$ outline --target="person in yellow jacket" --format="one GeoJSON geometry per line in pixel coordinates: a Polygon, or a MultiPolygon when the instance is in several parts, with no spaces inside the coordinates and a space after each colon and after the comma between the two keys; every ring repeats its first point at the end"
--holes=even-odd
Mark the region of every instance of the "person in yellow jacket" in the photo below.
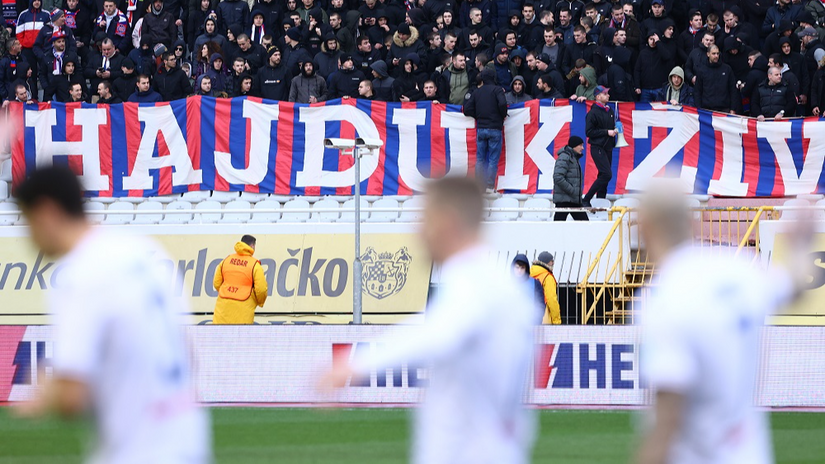
{"type": "Polygon", "coordinates": [[[530,271],[530,275],[539,282],[544,290],[545,308],[545,313],[541,324],[561,325],[560,307],[557,294],[557,282],[553,274],[554,256],[550,253],[545,251],[539,254],[538,259],[533,262],[530,271]]]}
{"type": "Polygon", "coordinates": [[[234,246],[235,253],[228,256],[216,269],[213,283],[215,289],[219,291],[213,317],[213,324],[253,324],[256,306],[263,307],[267,297],[268,285],[260,262],[252,257],[255,251],[256,239],[250,235],[245,235],[234,246]]]}

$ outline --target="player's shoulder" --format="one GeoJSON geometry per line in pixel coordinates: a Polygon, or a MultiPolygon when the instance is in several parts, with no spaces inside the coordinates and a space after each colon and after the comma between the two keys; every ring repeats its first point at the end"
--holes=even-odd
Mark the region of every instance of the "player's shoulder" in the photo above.
{"type": "Polygon", "coordinates": [[[163,252],[150,240],[141,236],[122,233],[104,229],[95,229],[89,233],[71,254],[67,258],[67,264],[73,267],[75,271],[88,275],[96,275],[102,277],[116,275],[138,263],[150,262],[151,257],[163,252]]]}

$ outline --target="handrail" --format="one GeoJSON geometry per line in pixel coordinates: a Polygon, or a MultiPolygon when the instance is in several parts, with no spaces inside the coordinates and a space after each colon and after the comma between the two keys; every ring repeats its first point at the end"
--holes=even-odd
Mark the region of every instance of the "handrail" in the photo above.
{"type": "MultiPolygon", "coordinates": [[[[757,244],[759,243],[758,236],[758,229],[756,229],[759,223],[763,213],[767,211],[773,211],[777,209],[769,206],[758,207],[757,213],[750,225],[743,236],[740,242],[734,255],[737,258],[747,244],[752,233],[756,230],[757,236],[757,244]]],[[[788,210],[793,209],[797,209],[801,207],[787,207],[788,210]]]]}
{"type": "Polygon", "coordinates": [[[622,224],[622,220],[629,210],[627,207],[611,207],[609,213],[617,212],[621,213],[618,218],[614,220],[614,223],[610,230],[594,260],[590,264],[586,273],[582,281],[579,285],[582,286],[582,285],[586,286],[590,277],[608,246],[618,227],[622,224]]]}

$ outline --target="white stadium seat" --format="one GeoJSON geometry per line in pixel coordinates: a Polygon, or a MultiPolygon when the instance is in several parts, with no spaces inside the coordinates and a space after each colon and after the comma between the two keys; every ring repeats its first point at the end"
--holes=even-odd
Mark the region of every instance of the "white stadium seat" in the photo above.
{"type": "MultiPolygon", "coordinates": [[[[338,211],[332,212],[317,212],[313,211],[309,221],[312,222],[334,222],[338,220],[340,214],[338,211]]],[[[312,210],[321,209],[333,209],[337,210],[340,208],[340,204],[334,199],[328,197],[316,202],[312,206],[312,210]]]]}
{"type": "MultiPolygon", "coordinates": [[[[134,218],[134,214],[106,214],[106,216],[102,223],[108,225],[113,225],[128,224],[132,222],[134,218]]],[[[125,201],[117,201],[108,205],[107,210],[109,212],[134,211],[135,207],[133,203],[125,201]]]]}
{"type": "Polygon", "coordinates": [[[5,181],[0,181],[0,200],[4,200],[9,198],[9,184],[5,181]]]}
{"type": "MultiPolygon", "coordinates": [[[[495,199],[491,204],[491,208],[519,208],[519,199],[508,196],[495,199]]],[[[490,214],[489,220],[494,221],[509,221],[516,220],[519,215],[519,211],[492,211],[490,214]]]]}
{"type": "Polygon", "coordinates": [[[161,221],[162,224],[187,224],[193,221],[193,214],[185,214],[181,213],[177,214],[169,214],[168,211],[193,211],[192,204],[187,201],[177,200],[167,205],[166,209],[167,213],[165,213],[163,218],[161,221]]]}
{"type": "MultiPolygon", "coordinates": [[[[0,215],[0,225],[6,225],[6,226],[15,224],[19,220],[19,215],[7,215],[3,214],[5,215],[0,215]]],[[[0,203],[0,211],[5,212],[9,211],[13,211],[18,212],[19,208],[17,204],[8,202],[0,203]]]]}
{"type": "MultiPolygon", "coordinates": [[[[806,214],[800,210],[785,210],[781,212],[780,220],[789,220],[798,219],[804,216],[806,214]]],[[[804,207],[812,205],[808,200],[800,199],[791,199],[784,202],[783,206],[788,207],[804,207]]]]}
{"type": "MultiPolygon", "coordinates": [[[[210,224],[218,223],[221,219],[221,213],[202,213],[194,215],[193,223],[210,224]]],[[[222,205],[218,201],[212,200],[208,200],[206,201],[202,201],[195,206],[195,211],[212,210],[222,210],[222,205]]]]}
{"type": "Polygon", "coordinates": [[[402,206],[402,210],[397,222],[421,222],[423,218],[423,211],[414,211],[411,209],[423,208],[425,205],[425,201],[423,196],[416,196],[404,202],[402,206]]]}
{"type": "Polygon", "coordinates": [[[182,200],[182,196],[179,194],[171,194],[169,195],[157,196],[144,198],[144,200],[156,201],[162,204],[167,204],[177,200],[182,200]]]}
{"type": "MultiPolygon", "coordinates": [[[[370,216],[369,207],[369,202],[363,198],[361,198],[360,205],[361,210],[360,214],[361,222],[366,222],[370,216]]],[[[355,222],[355,215],[354,211],[342,211],[341,215],[337,222],[355,222]]],[[[350,199],[343,203],[342,208],[345,209],[354,209],[355,205],[355,199],[350,199]]]]}
{"type": "Polygon", "coordinates": [[[211,195],[211,191],[191,191],[183,193],[181,200],[187,201],[193,204],[196,204],[202,201],[210,200],[211,195]]]}
{"type": "MultiPolygon", "coordinates": [[[[612,206],[611,201],[605,198],[593,198],[591,201],[591,206],[595,208],[608,208],[608,209],[612,206]]],[[[608,211],[598,211],[592,214],[596,220],[608,220],[609,216],[608,211]]],[[[572,216],[568,216],[569,219],[572,216]]]]}
{"type": "Polygon", "coordinates": [[[281,212],[258,212],[258,210],[280,210],[281,206],[279,202],[271,199],[269,200],[264,200],[259,202],[254,205],[253,210],[255,210],[252,215],[250,223],[275,223],[281,218],[281,212]]]}
{"type": "Polygon", "coordinates": [[[225,211],[221,223],[248,223],[251,219],[251,213],[247,212],[230,212],[228,211],[244,210],[248,210],[252,209],[252,204],[248,201],[239,199],[228,203],[225,206],[225,211]]]}
{"type": "Polygon", "coordinates": [[[11,159],[7,159],[0,164],[0,180],[7,182],[12,182],[12,163],[11,159]]]}
{"type": "MultiPolygon", "coordinates": [[[[146,213],[144,214],[136,214],[132,224],[157,224],[162,220],[163,214],[161,213],[146,213]]],[[[163,204],[156,201],[146,201],[137,205],[136,211],[163,211],[163,204]]]]}
{"type": "Polygon", "coordinates": [[[106,206],[102,203],[85,201],[84,204],[84,210],[87,214],[87,218],[90,222],[94,224],[98,224],[102,223],[104,219],[104,215],[102,212],[106,210],[106,206]]]}
{"type": "Polygon", "coordinates": [[[814,219],[817,220],[825,220],[825,199],[817,201],[815,205],[817,208],[814,212],[814,219]]]}
{"type": "Polygon", "coordinates": [[[545,198],[531,198],[525,201],[524,206],[527,210],[522,213],[521,219],[527,221],[548,221],[551,217],[553,205],[551,201],[545,198]],[[544,210],[546,211],[539,211],[544,210]]]}
{"type": "Polygon", "coordinates": [[[210,199],[222,203],[227,203],[231,201],[239,199],[239,193],[237,192],[213,191],[210,199]]]}
{"type": "Polygon", "coordinates": [[[265,200],[269,198],[269,194],[265,193],[261,193],[245,192],[241,192],[241,193],[239,198],[250,203],[256,203],[265,200]]]}
{"type": "Polygon", "coordinates": [[[310,216],[309,212],[290,212],[287,210],[300,209],[304,209],[308,210],[310,206],[307,200],[300,198],[296,198],[289,201],[283,205],[281,222],[306,222],[310,216]]]}
{"type": "Polygon", "coordinates": [[[399,211],[371,211],[375,209],[398,209],[399,205],[398,201],[392,198],[382,198],[372,203],[371,207],[370,216],[367,222],[394,222],[399,216],[399,211]]]}

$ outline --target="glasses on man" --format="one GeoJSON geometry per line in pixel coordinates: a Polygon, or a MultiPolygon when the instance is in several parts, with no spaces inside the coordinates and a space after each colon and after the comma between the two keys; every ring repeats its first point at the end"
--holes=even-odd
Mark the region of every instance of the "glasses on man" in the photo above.
{"type": "Polygon", "coordinates": [[[183,47],[176,47],[175,50],[178,51],[182,51],[184,50],[183,47]]]}

